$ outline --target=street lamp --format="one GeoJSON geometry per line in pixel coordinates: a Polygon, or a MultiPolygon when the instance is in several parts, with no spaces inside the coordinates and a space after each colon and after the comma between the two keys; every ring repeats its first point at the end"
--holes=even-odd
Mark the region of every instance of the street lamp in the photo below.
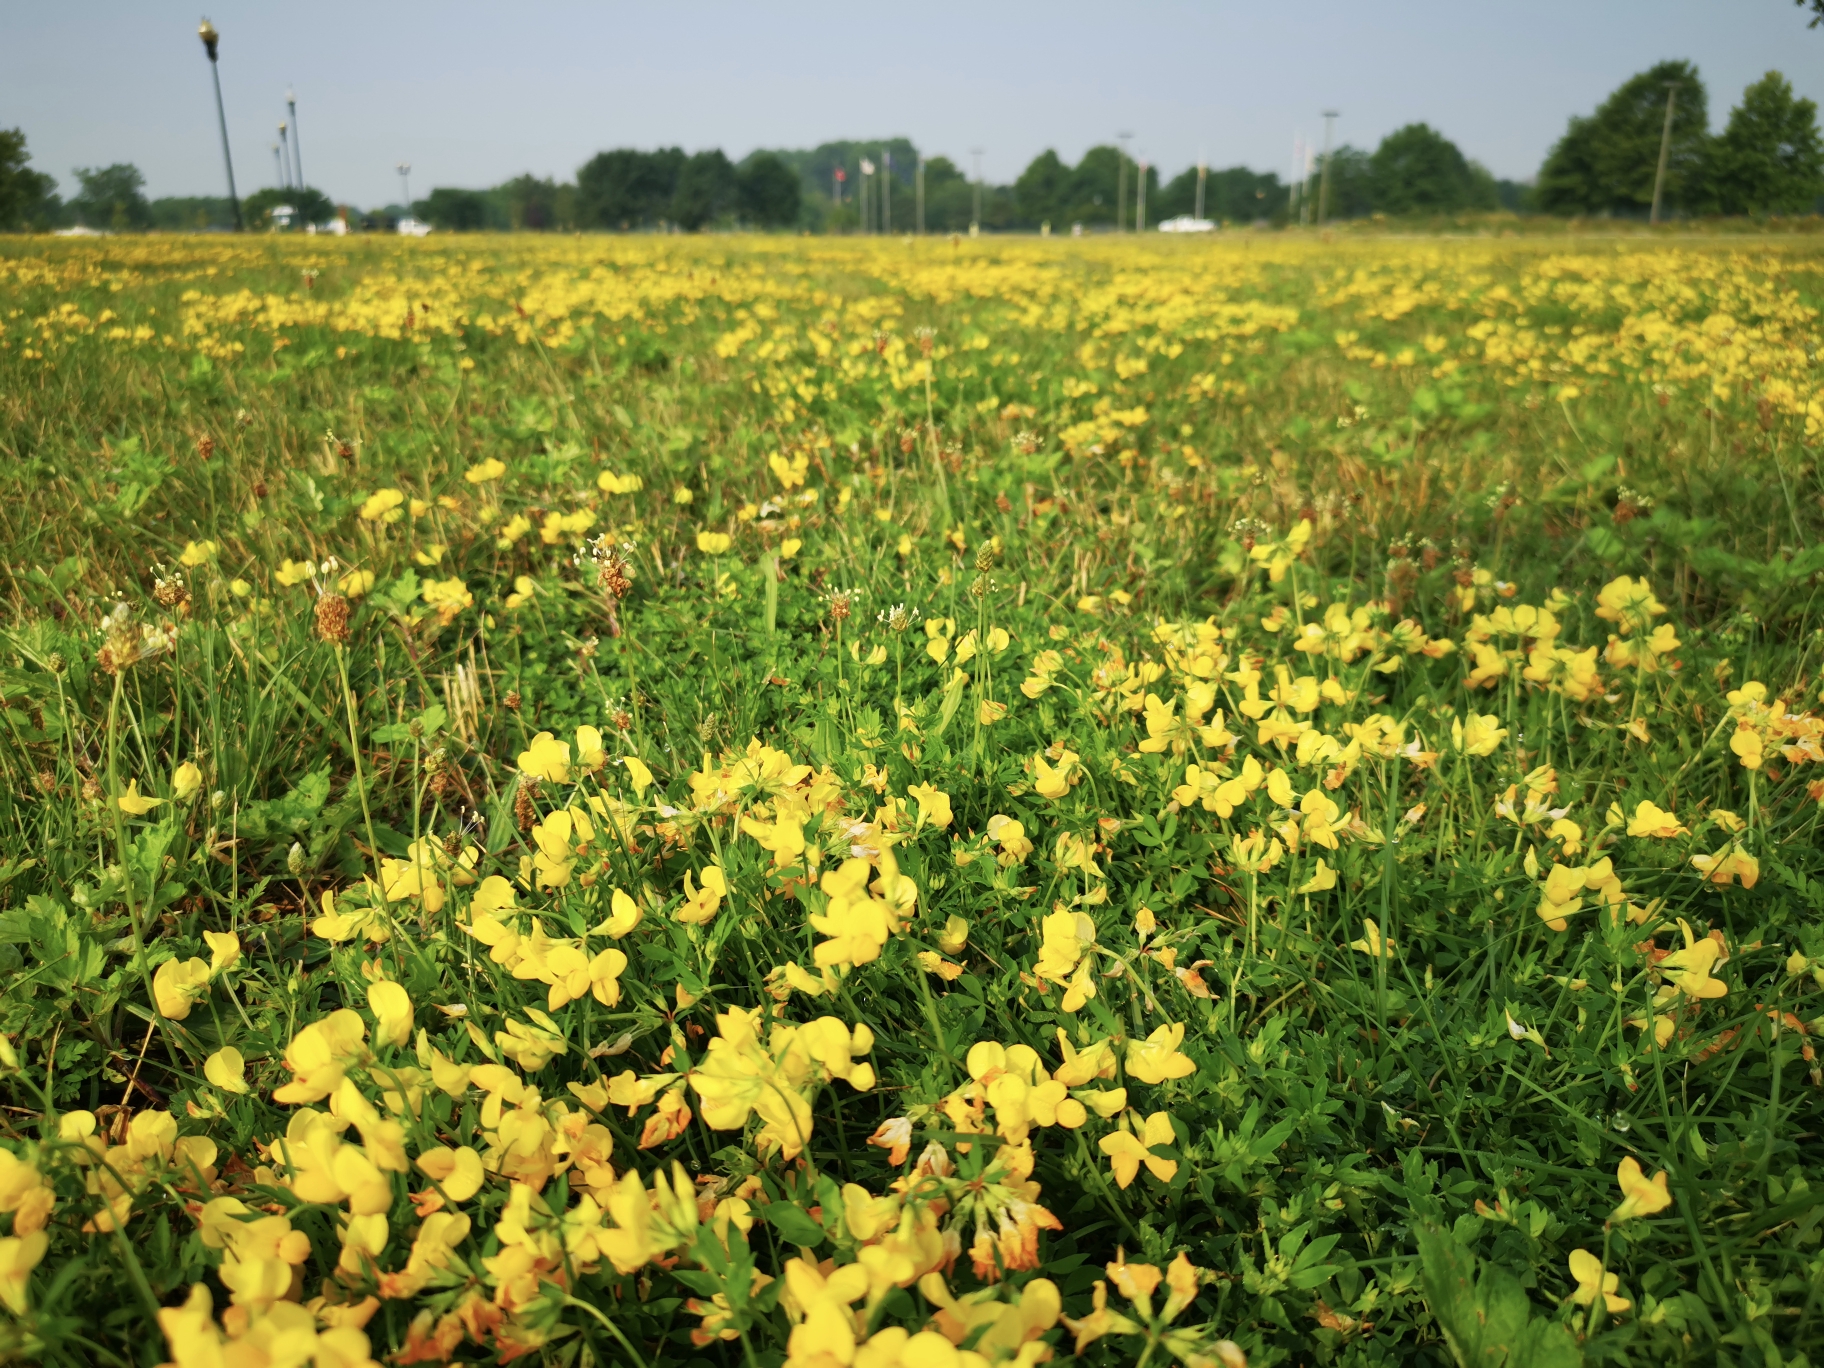
{"type": "Polygon", "coordinates": [[[235,230],[240,232],[243,227],[241,209],[235,185],[219,79],[218,55],[219,33],[205,17],[199,24],[198,33],[210,61],[222,143],[235,230]]]}
{"type": "Polygon", "coordinates": [[[413,217],[411,201],[409,193],[409,176],[411,167],[409,163],[402,162],[396,165],[396,170],[401,178],[405,212],[404,217],[409,218],[413,217]]]}
{"type": "Polygon", "coordinates": [[[1325,121],[1324,154],[1320,183],[1317,222],[1320,228],[1327,219],[1329,208],[1332,150],[1332,137],[1334,121],[1340,115],[1334,110],[1325,110],[1322,115],[1325,121]]]}
{"type": "Polygon", "coordinates": [[[295,181],[300,191],[305,185],[301,169],[301,136],[299,132],[296,117],[295,92],[288,87],[286,98],[291,128],[291,145],[295,168],[295,181]]]}
{"type": "Polygon", "coordinates": [[[1124,215],[1126,170],[1128,157],[1126,149],[1127,143],[1134,135],[1130,132],[1119,132],[1117,136],[1120,146],[1118,157],[1118,181],[1116,201],[1117,217],[1116,232],[1121,233],[1124,229],[1124,215]]]}
{"type": "Polygon", "coordinates": [[[288,135],[288,123],[282,119],[278,124],[278,134],[281,148],[282,168],[284,175],[284,184],[282,188],[289,190],[293,188],[291,181],[288,135]]]}
{"type": "Polygon", "coordinates": [[[982,182],[981,159],[984,149],[978,147],[970,149],[974,162],[974,190],[973,217],[971,225],[971,237],[979,234],[980,229],[982,198],[982,182]]]}

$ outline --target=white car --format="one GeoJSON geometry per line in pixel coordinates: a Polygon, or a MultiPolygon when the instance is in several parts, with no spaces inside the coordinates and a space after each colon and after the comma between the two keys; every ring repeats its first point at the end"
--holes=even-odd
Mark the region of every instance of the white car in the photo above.
{"type": "Polygon", "coordinates": [[[1200,233],[1216,231],[1218,226],[1214,221],[1185,215],[1161,221],[1158,226],[1158,231],[1172,233],[1200,233]]]}

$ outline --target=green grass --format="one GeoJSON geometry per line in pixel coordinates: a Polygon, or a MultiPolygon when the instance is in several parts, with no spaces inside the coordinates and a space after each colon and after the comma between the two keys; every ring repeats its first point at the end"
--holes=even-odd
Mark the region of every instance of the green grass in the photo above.
{"type": "MultiPolygon", "coordinates": [[[[1206,244],[534,240],[7,243],[0,256],[0,537],[9,548],[0,697],[0,944],[6,1145],[56,1193],[41,1261],[15,1280],[34,1183],[0,1181],[0,1346],[20,1361],[196,1364],[152,1320],[205,1284],[220,1320],[232,1288],[204,1201],[229,1196],[307,1236],[297,1294],[332,1310],[251,1312],[272,1333],[379,1296],[364,1332],[378,1360],[458,1312],[456,1361],[809,1363],[838,1306],[812,1315],[785,1265],[889,1249],[856,1201],[900,1184],[909,1223],[953,1232],[948,1290],[1008,1302],[1043,1277],[1080,1327],[1112,1260],[1206,1270],[1170,1325],[1110,1285],[1131,1330],[1043,1329],[1059,1360],[1098,1363],[1285,1363],[1478,1362],[1480,1336],[1521,1362],[1806,1364],[1823,1337],[1815,1027],[1824,942],[1815,725],[1821,659],[1815,251],[1805,244],[1257,240],[1206,244]],[[426,1177],[381,1167],[372,1264],[344,1251],[352,1188],[313,1192],[269,1148],[313,1101],[277,1101],[298,1032],[351,1007],[374,1043],[350,1058],[347,1144],[368,1157],[468,1143],[491,1157],[448,1263],[403,1293],[426,1177]],[[612,1168],[542,1158],[519,1173],[572,1228],[627,1170],[749,1203],[752,1228],[670,1222],[628,1270],[586,1244],[553,1254],[482,1089],[433,1086],[431,1049],[465,1067],[496,1060],[612,1141],[612,1168]],[[799,1121],[722,1116],[739,1011],[869,1028],[871,1087],[798,1057],[799,1121]],[[1127,1111],[1033,1128],[1026,1190],[1013,1092],[966,1093],[999,1044],[1059,1069],[1072,1051],[1114,1041],[1100,1088],[1126,1087],[1127,1111]],[[577,940],[587,967],[570,1002],[472,932],[489,875],[513,884],[519,935],[577,940]],[[1547,688],[1495,611],[1546,605],[1602,686],[1547,688]],[[150,1138],[162,1111],[216,1150],[88,1157],[58,1123],[150,1138]],[[1059,1226],[972,1269],[971,1242],[1023,1193],[1059,1226]],[[676,1132],[597,1087],[690,1069],[676,1132]],[[538,887],[556,813],[574,804],[596,828],[561,888],[538,887]],[[1601,1257],[1632,1305],[1614,1314],[1569,1303],[1573,1250],[1601,1257]],[[1607,860],[1555,931],[1538,911],[1548,872],[1607,860]],[[1667,1174],[1669,1206],[1618,1218],[1617,1166],[1667,1174]],[[1179,1025],[1191,1072],[1159,1077],[1129,1045],[1179,1025]],[[1623,575],[1651,589],[1665,614],[1617,621],[1597,595],[1623,575]],[[414,1035],[392,1045],[369,989],[381,977],[405,989],[414,1035]],[[758,740],[810,774],[713,778],[758,740]],[[1334,754],[1271,741],[1279,665],[1287,720],[1333,737],[1334,754]],[[337,645],[321,607],[349,572],[372,574],[337,645]],[[1709,881],[1691,863],[1735,848],[1755,859],[1753,887],[1709,881]],[[691,1299],[721,1292],[732,1337],[693,1345],[691,1299]],[[158,1007],[155,975],[196,958],[207,987],[158,1007]],[[571,776],[528,779],[540,732],[570,744],[571,776]],[[113,1174],[132,1191],[123,1235],[92,1228],[113,1174]],[[717,864],[728,888],[711,920],[690,921],[687,896],[717,864]],[[230,1045],[244,1058],[247,1093],[223,1090],[204,1063],[230,1045]],[[1146,1151],[1126,1188],[1101,1142],[1128,1131],[1146,1151]],[[879,903],[825,878],[861,851],[879,903]],[[608,593],[590,551],[620,548],[632,587],[608,593]],[[837,930],[879,956],[823,976],[837,930]],[[1643,800],[1674,815],[1677,835],[1629,835],[1643,800]],[[903,1116],[913,1139],[904,1164],[866,1138],[903,1116]],[[383,939],[324,937],[324,900],[383,939]],[[1662,623],[1679,639],[1639,669],[1625,654],[1662,623]],[[547,1063],[513,1045],[509,1022],[564,1044],[547,1063]],[[1770,738],[1756,771],[1729,744],[1741,724],[1770,738]],[[213,972],[204,932],[238,936],[240,960],[213,972]],[[1728,695],[1757,680],[1795,722],[1728,695]],[[598,728],[605,762],[585,774],[576,728],[598,728]],[[626,955],[615,992],[592,995],[609,949],[626,955]],[[639,926],[613,937],[617,888],[640,907],[639,926]],[[1330,622],[1329,651],[1293,649],[1304,625],[1330,622]],[[912,1173],[935,1142],[956,1176],[912,1173]]],[[[927,1326],[942,1245],[914,1245],[874,1297],[856,1296],[854,1334],[927,1326]]]]}

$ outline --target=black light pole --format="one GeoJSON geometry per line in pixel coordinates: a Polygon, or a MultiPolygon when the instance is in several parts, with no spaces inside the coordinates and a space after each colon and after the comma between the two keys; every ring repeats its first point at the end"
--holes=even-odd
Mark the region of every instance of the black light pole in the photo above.
{"type": "Polygon", "coordinates": [[[235,185],[219,79],[218,56],[219,33],[205,17],[199,25],[198,32],[210,61],[216,101],[235,230],[242,231],[243,227],[241,209],[235,185]]]}
{"type": "Polygon", "coordinates": [[[295,94],[289,87],[286,95],[291,129],[291,145],[294,164],[296,184],[300,190],[306,185],[301,172],[301,135],[297,126],[295,94]]]}

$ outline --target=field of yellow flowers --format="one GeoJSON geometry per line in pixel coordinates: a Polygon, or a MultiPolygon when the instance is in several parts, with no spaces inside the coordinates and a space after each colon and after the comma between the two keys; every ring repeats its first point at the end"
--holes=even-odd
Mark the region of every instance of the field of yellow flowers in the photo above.
{"type": "Polygon", "coordinates": [[[0,253],[0,1361],[231,1368],[430,1363],[875,1368],[1002,1365],[1813,1364],[1824,1361],[1824,852],[1822,252],[1808,241],[1231,236],[1217,242],[598,238],[10,240],[0,253]]]}

